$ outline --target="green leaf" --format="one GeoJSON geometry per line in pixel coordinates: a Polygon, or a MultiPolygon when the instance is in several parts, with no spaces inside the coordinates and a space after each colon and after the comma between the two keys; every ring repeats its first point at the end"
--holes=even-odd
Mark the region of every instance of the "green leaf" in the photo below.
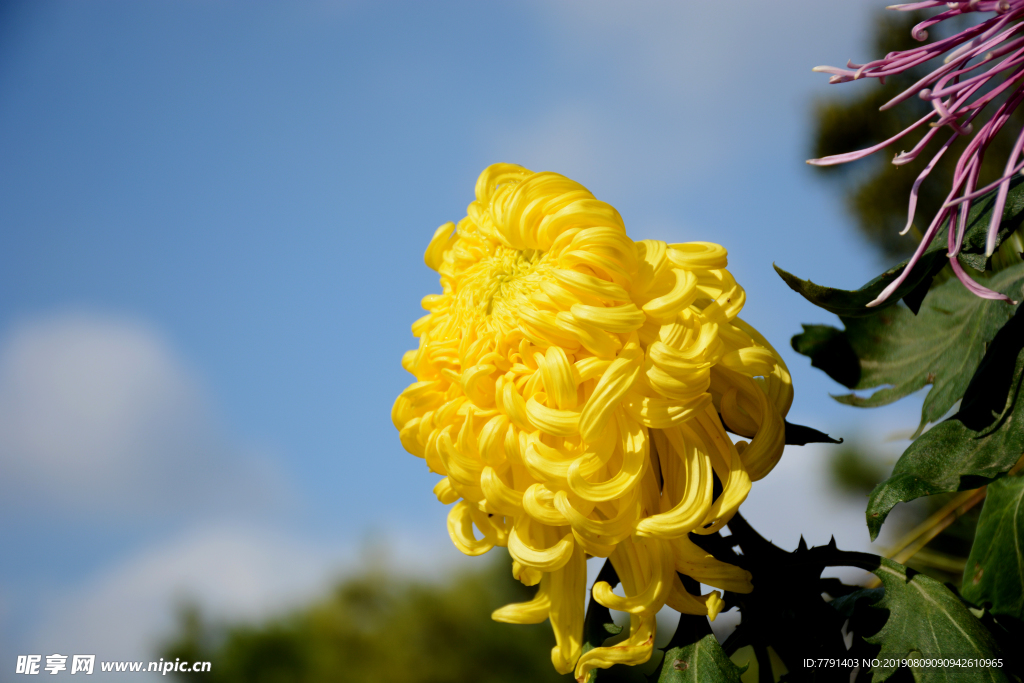
{"type": "Polygon", "coordinates": [[[856,590],[848,594],[836,598],[828,604],[843,616],[850,619],[860,608],[860,604],[865,604],[872,605],[878,602],[884,595],[884,588],[876,588],[868,589],[864,589],[856,590]]]}
{"type": "Polygon", "coordinates": [[[811,358],[812,366],[820,369],[837,382],[849,388],[855,388],[860,381],[861,373],[860,360],[852,347],[845,331],[826,325],[809,325],[803,324],[804,333],[792,337],[791,346],[796,352],[811,358]]]}
{"type": "Polygon", "coordinates": [[[981,513],[973,546],[968,561],[963,581],[962,592],[964,598],[979,605],[989,603],[993,614],[1024,618],[1024,477],[1015,476],[1001,479],[988,486],[986,499],[981,513]]]}
{"type": "MultiPolygon", "coordinates": [[[[986,345],[1013,314],[1014,308],[1004,302],[982,299],[970,293],[958,280],[951,278],[929,292],[917,316],[905,307],[892,307],[869,317],[841,318],[846,331],[826,326],[804,326],[805,331],[791,340],[794,350],[810,357],[814,366],[822,369],[838,382],[857,390],[885,387],[866,398],[852,394],[833,397],[841,403],[862,407],[874,407],[888,404],[932,384],[924,403],[919,431],[928,423],[938,420],[960,399],[983,357],[986,345]]],[[[979,280],[993,289],[1019,297],[1024,276],[1024,263],[979,280]]]]}
{"type": "MultiPolygon", "coordinates": [[[[869,282],[859,289],[851,291],[818,285],[808,280],[802,280],[775,265],[776,271],[789,286],[813,304],[843,317],[861,317],[874,315],[878,311],[891,306],[908,295],[915,294],[908,302],[912,309],[923,293],[918,288],[923,285],[926,289],[928,281],[946,265],[947,241],[939,237],[931,243],[908,278],[888,299],[877,307],[866,308],[867,303],[873,300],[902,273],[908,262],[904,261],[869,282]]],[[[995,201],[995,192],[976,202],[969,213],[966,232],[959,259],[963,264],[978,270],[986,270],[990,260],[984,256],[986,236],[995,201]]],[[[997,241],[997,245],[1016,230],[1024,219],[1024,179],[1018,178],[1011,183],[997,241]]]]}
{"type": "Polygon", "coordinates": [[[896,303],[909,294],[923,281],[928,280],[946,264],[946,257],[939,249],[937,243],[933,243],[921,258],[912,273],[896,291],[884,302],[875,307],[867,308],[867,304],[876,299],[885,288],[900,275],[906,266],[907,261],[902,262],[872,280],[857,290],[845,290],[819,285],[809,280],[803,280],[774,264],[773,267],[788,286],[813,304],[838,315],[849,317],[869,316],[896,303]]]}
{"type": "MultiPolygon", "coordinates": [[[[889,678],[898,668],[887,664],[887,660],[933,658],[1000,659],[1002,655],[992,635],[952,591],[937,581],[887,559],[882,559],[881,565],[872,572],[883,582],[884,594],[872,607],[889,610],[889,615],[881,630],[865,640],[881,647],[878,657],[881,665],[873,670],[873,683],[879,683],[889,678]]],[[[918,683],[954,681],[961,682],[998,682],[1011,680],[1000,668],[984,667],[909,667],[918,683]]]]}
{"type": "Polygon", "coordinates": [[[726,654],[713,633],[709,634],[696,641],[684,646],[672,648],[666,651],[660,675],[657,679],[658,683],[739,683],[743,669],[734,664],[726,654]]]}
{"type": "Polygon", "coordinates": [[[1013,466],[1024,450],[1024,412],[1018,412],[1024,375],[1024,311],[1018,309],[1017,313],[995,336],[965,393],[959,411],[918,438],[901,456],[890,477],[871,492],[867,512],[867,521],[872,540],[876,537],[887,515],[896,504],[923,496],[975,488],[999,477],[1013,466]]]}

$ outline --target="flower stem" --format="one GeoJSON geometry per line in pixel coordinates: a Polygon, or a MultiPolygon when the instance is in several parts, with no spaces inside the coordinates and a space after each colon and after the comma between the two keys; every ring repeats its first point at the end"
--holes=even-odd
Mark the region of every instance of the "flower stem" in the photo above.
{"type": "MultiPolygon", "coordinates": [[[[885,556],[903,565],[933,539],[961,516],[983,500],[986,495],[987,487],[983,486],[977,489],[962,492],[939,510],[901,539],[885,556]]],[[[866,588],[875,588],[882,584],[879,578],[874,577],[867,583],[866,588]]]]}
{"type": "MultiPolygon", "coordinates": [[[[985,499],[987,491],[987,485],[979,488],[962,492],[906,535],[885,555],[887,557],[903,565],[957,519],[985,499]]],[[[1024,456],[1022,456],[1014,466],[1007,472],[1007,476],[1016,476],[1024,467],[1024,456]]],[[[875,576],[867,583],[866,588],[877,588],[882,582],[875,576]]]]}

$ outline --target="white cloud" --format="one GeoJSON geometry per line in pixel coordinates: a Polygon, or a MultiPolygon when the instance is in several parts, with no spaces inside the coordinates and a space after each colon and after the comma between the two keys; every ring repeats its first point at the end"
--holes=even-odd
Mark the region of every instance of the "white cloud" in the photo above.
{"type": "Polygon", "coordinates": [[[43,610],[44,616],[29,643],[29,652],[95,653],[98,660],[148,661],[159,657],[158,647],[175,632],[177,607],[190,602],[200,606],[205,616],[219,622],[262,620],[324,596],[334,580],[377,563],[401,574],[403,568],[421,578],[440,578],[450,574],[453,566],[480,566],[482,559],[464,557],[436,534],[430,538],[386,538],[379,547],[361,547],[297,537],[282,531],[236,523],[209,523],[147,547],[74,588],[50,594],[43,610]]]}
{"type": "Polygon", "coordinates": [[[265,459],[245,454],[223,437],[199,383],[154,330],[136,321],[78,313],[25,321],[13,328],[0,348],[0,468],[5,472],[0,489],[6,508],[89,513],[128,513],[142,515],[182,512],[228,502],[253,501],[275,495],[279,487],[265,459]]]}
{"type": "Polygon", "coordinates": [[[337,550],[329,551],[318,545],[297,541],[282,534],[240,525],[217,524],[203,527],[148,547],[75,589],[51,595],[42,611],[45,615],[29,645],[31,652],[97,654],[97,660],[157,660],[161,640],[173,633],[177,606],[189,601],[201,606],[205,614],[227,619],[258,619],[308,598],[327,588],[334,569],[343,562],[337,550]]]}
{"type": "MultiPolygon", "coordinates": [[[[0,584],[0,632],[13,636],[20,652],[92,653],[100,660],[149,660],[174,628],[177,605],[192,600],[216,620],[256,620],[320,596],[339,573],[357,571],[368,557],[352,537],[313,540],[296,529],[293,506],[268,505],[289,493],[279,473],[224,434],[196,376],[154,329],[135,320],[76,313],[29,320],[14,326],[0,343],[0,506],[15,524],[35,530],[41,517],[49,516],[54,528],[73,525],[96,542],[123,549],[103,559],[65,555],[59,572],[48,566],[38,582],[25,582],[22,569],[33,562],[31,551],[16,554],[16,584],[0,584]],[[135,525],[126,535],[116,532],[125,524],[135,525]]],[[[443,526],[416,538],[378,532],[368,536],[380,545],[369,548],[383,567],[408,568],[419,576],[441,576],[464,558],[451,546],[443,526]]],[[[8,658],[13,643],[2,643],[0,653],[8,658]]]]}

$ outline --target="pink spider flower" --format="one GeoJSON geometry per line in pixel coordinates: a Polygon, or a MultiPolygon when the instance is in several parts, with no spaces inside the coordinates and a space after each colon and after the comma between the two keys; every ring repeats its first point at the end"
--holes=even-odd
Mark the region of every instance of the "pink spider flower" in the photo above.
{"type": "Polygon", "coordinates": [[[995,15],[956,34],[910,50],[891,52],[881,59],[859,65],[848,61],[847,68],[820,66],[813,70],[831,74],[830,83],[841,83],[863,78],[885,79],[948,53],[940,66],[881,107],[884,111],[916,95],[932,104],[931,112],[892,138],[862,150],[807,161],[813,165],[824,166],[845,163],[868,156],[927,124],[928,131],[910,151],[901,151],[891,162],[899,166],[914,161],[944,128],[950,135],[937,150],[915,181],[910,195],[907,225],[901,234],[908,232],[913,222],[920,186],[950,146],[962,136],[973,136],[956,165],[952,186],[939,212],[932,220],[906,269],[867,306],[882,304],[905,280],[942,227],[947,225],[949,262],[958,279],[977,296],[1011,302],[1009,297],[982,286],[970,278],[957,260],[963,241],[970,202],[998,188],[986,243],[986,257],[993,254],[1012,176],[1024,169],[1024,130],[1019,134],[1000,178],[986,186],[976,187],[985,150],[1024,98],[1024,0],[976,0],[957,2],[929,1],[890,6],[899,12],[941,7],[945,10],[915,25],[911,33],[916,40],[926,41],[929,28],[953,17],[976,12],[991,12],[995,15]],[[983,110],[1005,93],[1005,97],[975,133],[973,124],[983,110]]]}

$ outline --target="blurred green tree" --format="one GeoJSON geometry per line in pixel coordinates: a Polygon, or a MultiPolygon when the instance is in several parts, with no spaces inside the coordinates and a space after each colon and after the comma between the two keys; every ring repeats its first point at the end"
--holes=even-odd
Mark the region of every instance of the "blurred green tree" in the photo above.
{"type": "Polygon", "coordinates": [[[546,625],[526,626],[497,623],[490,619],[491,610],[508,603],[531,599],[534,588],[526,588],[512,578],[509,557],[491,562],[485,570],[460,573],[441,584],[388,576],[387,571],[371,570],[341,582],[329,597],[285,616],[254,624],[214,625],[206,622],[197,607],[183,608],[177,636],[160,652],[164,660],[211,661],[211,672],[178,674],[180,680],[214,683],[354,682],[395,683],[491,683],[572,680],[558,675],[549,662],[554,636],[546,625]]]}

